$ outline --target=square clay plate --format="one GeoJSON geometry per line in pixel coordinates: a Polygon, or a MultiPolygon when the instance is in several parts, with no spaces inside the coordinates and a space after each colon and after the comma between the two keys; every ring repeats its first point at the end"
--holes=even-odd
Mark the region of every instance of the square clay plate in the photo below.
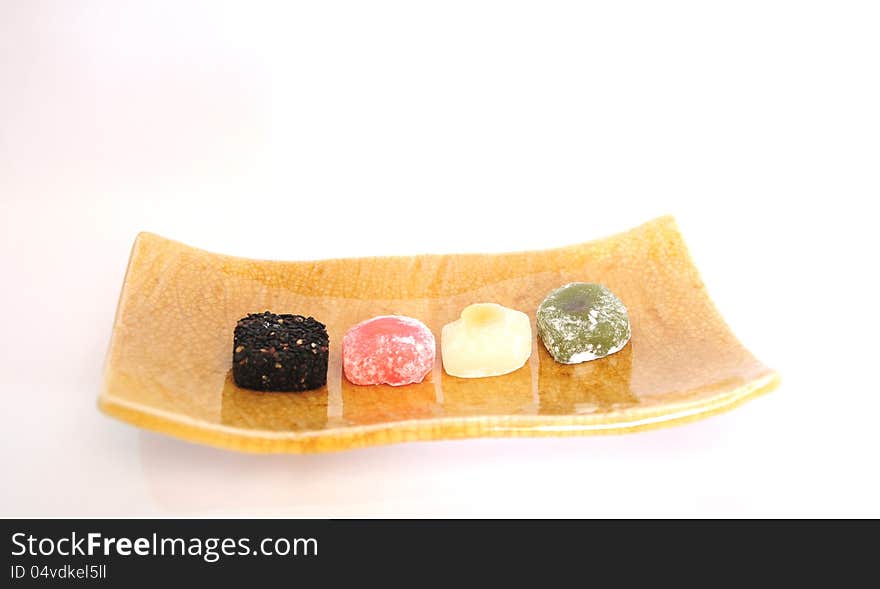
{"type": "Polygon", "coordinates": [[[247,452],[322,452],[409,441],[482,437],[575,435],[628,432],[685,422],[726,410],[775,387],[779,378],[740,344],[711,303],[672,217],[664,217],[613,237],[557,249],[501,254],[430,255],[293,262],[257,261],[209,253],[145,232],[134,243],[117,310],[99,405],[104,412],[134,425],[195,442],[247,452]],[[423,383],[404,387],[350,385],[341,374],[340,343],[347,327],[378,314],[403,314],[419,318],[436,334],[471,302],[496,302],[528,313],[534,322],[535,309],[547,291],[571,281],[599,282],[611,288],[628,306],[632,325],[632,340],[620,353],[576,366],[556,364],[536,338],[530,362],[516,372],[494,378],[460,379],[443,373],[439,356],[433,372],[423,383]],[[236,321],[247,313],[265,311],[311,315],[327,325],[331,344],[327,387],[304,393],[263,393],[237,388],[231,378],[232,334],[236,321]]]}

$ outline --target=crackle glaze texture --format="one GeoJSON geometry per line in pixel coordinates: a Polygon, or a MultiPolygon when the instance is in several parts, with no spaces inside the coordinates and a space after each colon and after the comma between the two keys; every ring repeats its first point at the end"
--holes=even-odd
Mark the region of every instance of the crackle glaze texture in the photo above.
{"type": "Polygon", "coordinates": [[[723,411],[775,387],[779,377],[739,344],[710,301],[672,218],[664,217],[618,235],[578,245],[542,251],[495,254],[430,255],[293,262],[259,261],[213,254],[144,232],[136,238],[124,282],[108,353],[99,405],[104,412],[133,424],[195,442],[248,452],[324,452],[407,441],[480,437],[569,435],[628,432],[688,421],[723,411]],[[617,354],[575,366],[556,363],[535,337],[529,362],[518,370],[495,378],[463,379],[443,373],[438,353],[433,371],[423,382],[403,387],[354,385],[342,378],[341,343],[346,329],[371,316],[397,314],[419,318],[436,334],[471,302],[490,301],[528,313],[533,325],[538,304],[549,291],[569,282],[594,282],[606,285],[627,305],[632,329],[631,341],[617,354]],[[236,387],[231,375],[230,353],[233,329],[240,316],[263,311],[312,315],[328,326],[330,353],[327,386],[303,393],[261,393],[236,387]]]}

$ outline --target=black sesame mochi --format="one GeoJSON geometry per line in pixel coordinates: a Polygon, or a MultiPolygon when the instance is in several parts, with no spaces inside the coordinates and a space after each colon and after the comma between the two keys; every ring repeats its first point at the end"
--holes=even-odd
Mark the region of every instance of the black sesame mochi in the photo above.
{"type": "Polygon", "coordinates": [[[537,328],[544,345],[556,361],[565,364],[574,364],[601,358],[621,350],[631,338],[631,328],[627,310],[622,301],[606,287],[600,284],[576,282],[567,284],[549,293],[537,310],[537,328]]]}
{"type": "Polygon", "coordinates": [[[312,318],[299,315],[264,313],[250,314],[238,321],[234,331],[233,358],[233,377],[238,386],[249,389],[267,391],[302,391],[320,388],[326,384],[329,352],[329,339],[325,325],[312,318]]]}

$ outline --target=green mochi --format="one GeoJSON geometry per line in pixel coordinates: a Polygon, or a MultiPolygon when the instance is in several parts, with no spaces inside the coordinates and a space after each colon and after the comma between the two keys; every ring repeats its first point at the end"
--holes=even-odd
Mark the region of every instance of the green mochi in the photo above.
{"type": "Polygon", "coordinates": [[[622,349],[631,338],[631,328],[626,308],[620,299],[604,286],[599,284],[575,282],[561,287],[549,293],[539,306],[537,312],[537,326],[538,332],[547,350],[558,363],[573,364],[605,357],[622,349]]]}

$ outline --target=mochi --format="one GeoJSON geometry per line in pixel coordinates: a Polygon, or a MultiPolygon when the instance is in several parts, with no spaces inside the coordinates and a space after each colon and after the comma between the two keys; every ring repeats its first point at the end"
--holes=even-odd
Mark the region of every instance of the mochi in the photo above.
{"type": "Polygon", "coordinates": [[[368,385],[385,384],[397,386],[421,382],[433,369],[436,345],[434,335],[422,322],[406,316],[390,315],[375,317],[359,323],[348,330],[343,338],[342,347],[343,370],[346,378],[355,385],[368,385]]]}
{"type": "Polygon", "coordinates": [[[462,311],[459,319],[444,326],[441,333],[441,351],[444,370],[450,375],[465,378],[474,378],[496,376],[512,372],[522,367],[530,357],[533,339],[530,319],[526,314],[494,303],[471,304],[462,311]]]}
{"type": "Polygon", "coordinates": [[[549,353],[558,363],[573,364],[602,358],[621,350],[631,338],[631,328],[627,310],[622,301],[605,286],[592,283],[577,282],[567,284],[549,293],[537,309],[537,327],[539,335],[549,353]]]}

